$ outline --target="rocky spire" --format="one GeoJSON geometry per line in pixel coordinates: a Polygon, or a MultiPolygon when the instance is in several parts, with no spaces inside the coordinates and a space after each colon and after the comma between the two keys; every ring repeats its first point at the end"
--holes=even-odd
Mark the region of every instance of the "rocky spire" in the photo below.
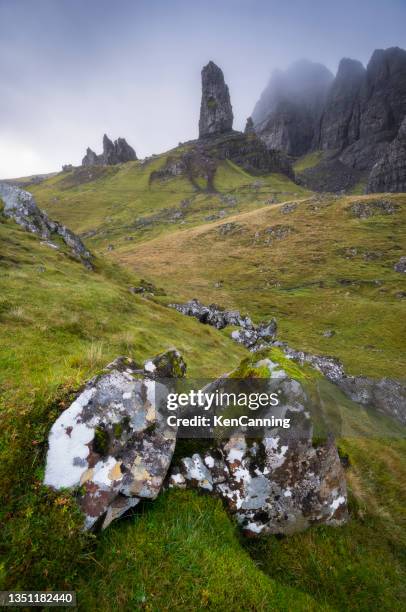
{"type": "Polygon", "coordinates": [[[103,139],[103,153],[102,155],[103,159],[103,163],[107,165],[112,165],[118,163],[115,146],[113,142],[109,138],[105,133],[103,139]]]}
{"type": "Polygon", "coordinates": [[[98,164],[99,163],[97,154],[91,149],[88,147],[86,151],[86,154],[82,160],[82,166],[93,166],[98,164]]]}
{"type": "Polygon", "coordinates": [[[202,70],[202,95],[199,125],[199,138],[203,137],[232,131],[233,115],[228,86],[225,84],[223,72],[217,65],[210,61],[202,70]]]}
{"type": "Polygon", "coordinates": [[[248,117],[246,121],[246,124],[244,132],[246,134],[250,134],[255,133],[254,125],[252,117],[248,117]]]}
{"type": "Polygon", "coordinates": [[[114,142],[116,155],[120,162],[124,162],[138,160],[134,149],[128,144],[124,138],[119,138],[114,142]]]}

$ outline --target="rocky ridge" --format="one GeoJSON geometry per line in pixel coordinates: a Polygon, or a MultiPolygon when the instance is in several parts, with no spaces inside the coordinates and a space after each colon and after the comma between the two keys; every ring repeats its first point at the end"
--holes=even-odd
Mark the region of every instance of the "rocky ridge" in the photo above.
{"type": "Polygon", "coordinates": [[[7,217],[12,219],[26,230],[39,236],[46,244],[52,248],[59,249],[58,245],[52,242],[53,237],[60,237],[68,247],[71,255],[83,263],[88,269],[92,269],[92,257],[78,236],[59,222],[51,220],[41,209],[39,209],[32,194],[17,187],[4,183],[0,183],[0,197],[4,203],[3,214],[7,217]]]}
{"type": "Polygon", "coordinates": [[[397,136],[389,146],[388,150],[377,163],[373,167],[368,180],[367,189],[367,193],[380,192],[406,192],[406,115],[398,131],[397,136]]]}

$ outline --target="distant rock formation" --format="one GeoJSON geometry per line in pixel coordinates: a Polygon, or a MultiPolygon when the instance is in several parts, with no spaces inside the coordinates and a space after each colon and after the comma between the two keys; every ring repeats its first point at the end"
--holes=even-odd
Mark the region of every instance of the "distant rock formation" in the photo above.
{"type": "Polygon", "coordinates": [[[373,167],[367,185],[367,192],[406,192],[406,115],[402,123],[397,136],[390,145],[387,151],[383,156],[373,167]]]}
{"type": "MultiPolygon", "coordinates": [[[[254,109],[253,116],[256,132],[268,147],[279,149],[290,155],[299,156],[318,149],[325,151],[327,157],[312,171],[316,178],[308,176],[304,183],[313,189],[336,190],[338,184],[348,188],[366,176],[380,159],[384,165],[390,143],[395,139],[406,112],[406,51],[397,47],[384,50],[375,50],[366,69],[356,60],[345,58],[341,61],[334,81],[325,67],[307,62],[298,62],[285,72],[276,72],[254,109]],[[343,174],[346,168],[351,175],[348,180],[333,178],[336,172],[343,174]]],[[[394,180],[393,191],[399,182],[399,177],[394,180]]],[[[400,145],[396,140],[395,149],[400,145]]],[[[391,146],[391,155],[395,154],[391,146]]]]}
{"type": "Polygon", "coordinates": [[[91,261],[92,257],[78,236],[59,222],[51,220],[41,209],[39,209],[32,194],[19,188],[4,183],[0,183],[0,197],[4,203],[3,214],[7,217],[12,219],[26,230],[37,235],[53,248],[59,248],[57,245],[51,242],[53,236],[60,236],[70,250],[71,254],[85,265],[89,269],[93,268],[91,261]]]}
{"type": "Polygon", "coordinates": [[[103,152],[101,155],[97,155],[92,149],[88,148],[82,162],[82,166],[109,165],[115,165],[119,163],[125,163],[125,162],[137,160],[136,154],[133,148],[128,144],[124,138],[119,138],[113,142],[113,141],[109,139],[106,133],[103,137],[103,152]]]}
{"type": "Polygon", "coordinates": [[[320,118],[329,87],[333,80],[333,75],[324,65],[302,60],[295,63],[285,71],[275,71],[255,107],[252,116],[256,131],[269,148],[281,150],[290,155],[299,156],[307,152],[311,147],[317,133],[320,118]]]}
{"type": "Polygon", "coordinates": [[[199,138],[232,131],[233,119],[233,115],[228,86],[225,84],[223,72],[214,62],[210,61],[202,70],[202,94],[199,124],[199,138]]]}

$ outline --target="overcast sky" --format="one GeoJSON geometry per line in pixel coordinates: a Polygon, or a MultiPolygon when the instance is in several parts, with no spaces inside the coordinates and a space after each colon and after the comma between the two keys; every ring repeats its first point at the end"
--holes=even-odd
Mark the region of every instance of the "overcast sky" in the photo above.
{"type": "Polygon", "coordinates": [[[197,137],[200,97],[200,69],[211,59],[221,66],[230,89],[236,129],[242,129],[273,69],[285,67],[293,61],[303,58],[322,62],[334,72],[341,57],[353,57],[366,63],[374,49],[395,46],[406,47],[406,0],[209,0],[0,0],[0,177],[5,178],[58,170],[63,163],[79,164],[88,145],[99,153],[104,131],[112,138],[125,137],[140,157],[166,150],[185,140],[197,137]]]}

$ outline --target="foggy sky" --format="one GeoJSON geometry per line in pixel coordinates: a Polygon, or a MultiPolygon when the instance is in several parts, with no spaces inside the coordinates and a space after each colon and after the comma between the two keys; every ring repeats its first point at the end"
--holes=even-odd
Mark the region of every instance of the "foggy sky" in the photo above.
{"type": "Polygon", "coordinates": [[[286,67],[293,61],[303,58],[321,62],[335,73],[339,60],[344,56],[355,58],[366,64],[374,49],[392,46],[406,47],[406,0],[323,0],[106,0],[0,0],[0,178],[6,178],[59,170],[63,163],[79,164],[88,145],[99,154],[104,131],[112,138],[125,137],[140,157],[164,151],[183,141],[197,137],[200,96],[200,69],[211,59],[223,69],[230,91],[235,120],[234,129],[243,128],[273,69],[286,67]]]}

